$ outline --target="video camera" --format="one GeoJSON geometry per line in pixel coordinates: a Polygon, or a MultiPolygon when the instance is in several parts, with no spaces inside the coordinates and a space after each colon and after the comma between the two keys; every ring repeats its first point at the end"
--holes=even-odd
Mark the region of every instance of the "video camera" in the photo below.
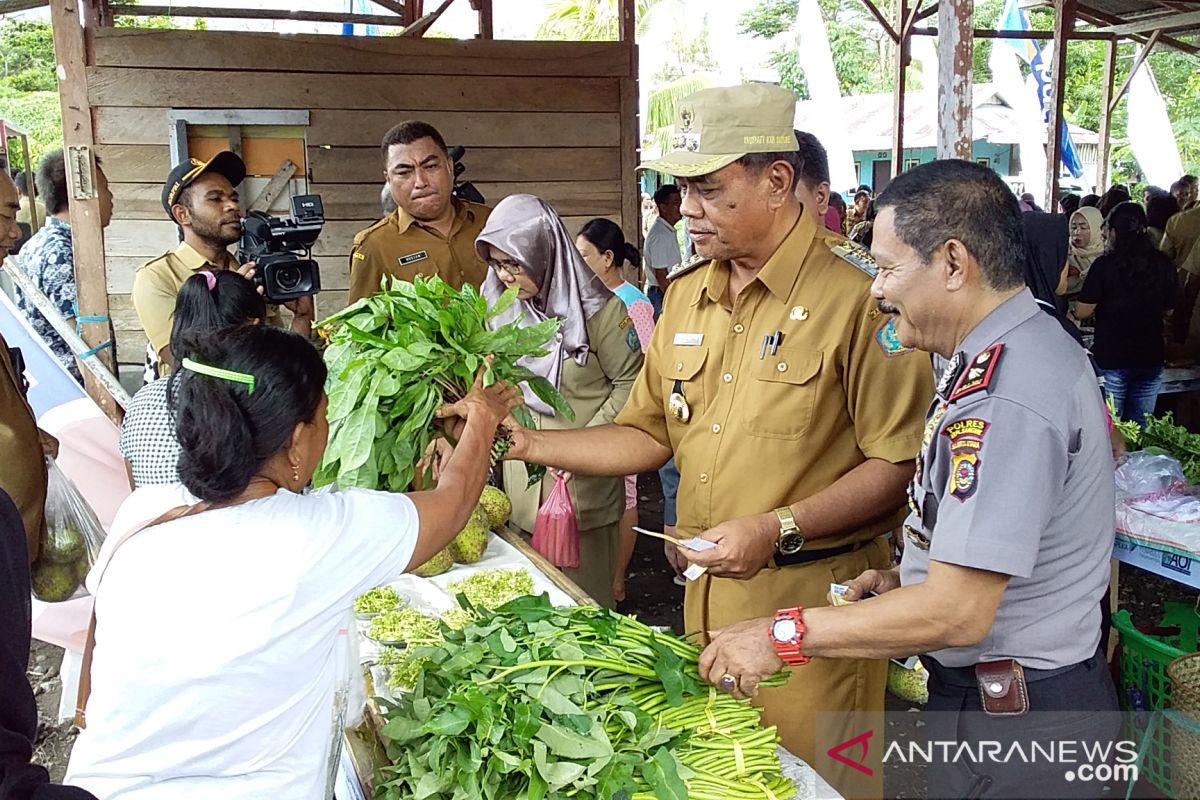
{"type": "Polygon", "coordinates": [[[459,182],[459,178],[466,170],[466,166],[462,163],[462,159],[466,152],[466,148],[462,146],[453,146],[448,149],[448,154],[453,163],[454,183],[452,194],[455,198],[484,205],[487,201],[471,182],[459,182]]]}
{"type": "Polygon", "coordinates": [[[280,304],[317,293],[321,290],[319,264],[311,258],[311,250],[324,225],[323,206],[319,195],[294,196],[291,201],[292,219],[277,218],[260,211],[251,211],[242,221],[243,231],[237,255],[240,263],[256,262],[254,282],[264,289],[263,297],[269,303],[280,304]]]}

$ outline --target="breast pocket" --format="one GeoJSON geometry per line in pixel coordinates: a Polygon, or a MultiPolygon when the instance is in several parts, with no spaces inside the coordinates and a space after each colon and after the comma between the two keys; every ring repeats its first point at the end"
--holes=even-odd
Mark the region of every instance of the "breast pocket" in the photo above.
{"type": "Polygon", "coordinates": [[[780,347],[775,357],[754,362],[751,372],[752,385],[742,401],[744,426],[748,433],[761,437],[781,439],[797,439],[806,433],[811,426],[823,357],[820,351],[780,347]]]}
{"type": "Polygon", "coordinates": [[[670,402],[671,394],[679,390],[684,396],[689,413],[689,421],[695,420],[704,410],[703,374],[702,370],[708,355],[708,347],[688,347],[672,346],[665,355],[661,372],[663,385],[662,390],[668,421],[681,422],[671,413],[670,402]]]}

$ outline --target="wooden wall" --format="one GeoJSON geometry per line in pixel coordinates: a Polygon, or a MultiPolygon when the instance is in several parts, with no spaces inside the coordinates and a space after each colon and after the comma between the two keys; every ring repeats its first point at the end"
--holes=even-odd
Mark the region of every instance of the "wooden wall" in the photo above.
{"type": "Polygon", "coordinates": [[[171,109],[308,109],[307,150],[309,190],[322,195],[328,223],[314,250],[322,265],[324,291],[317,301],[319,316],[345,306],[348,255],[354,234],[376,220],[384,170],[378,146],[384,132],[398,121],[419,117],[438,127],[448,142],[467,146],[465,179],[474,182],[492,204],[511,193],[532,192],[552,203],[573,231],[591,216],[607,216],[621,223],[630,238],[636,235],[639,214],[636,179],[637,95],[633,45],[616,43],[515,42],[297,36],[236,32],[96,29],[93,64],[88,70],[88,95],[95,119],[97,147],[115,196],[115,218],[105,232],[107,281],[121,362],[140,362],[145,341],[129,297],[136,266],[176,245],[175,229],[162,212],[159,193],[170,167],[167,115],[171,109]]]}

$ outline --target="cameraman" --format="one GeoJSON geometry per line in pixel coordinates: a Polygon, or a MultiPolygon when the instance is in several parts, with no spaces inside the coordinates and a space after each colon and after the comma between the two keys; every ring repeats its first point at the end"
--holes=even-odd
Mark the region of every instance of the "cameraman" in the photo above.
{"type": "Polygon", "coordinates": [[[398,209],[355,236],[349,267],[349,303],[378,292],[384,274],[411,281],[418,274],[427,276],[438,275],[457,290],[468,283],[478,288],[487,274],[487,266],[475,250],[475,239],[482,230],[490,212],[487,206],[454,198],[454,164],[441,134],[427,122],[409,121],[398,124],[385,134],[381,147],[385,165],[385,178],[398,209]]]}
{"type": "MultiPolygon", "coordinates": [[[[193,158],[176,166],[169,175],[162,194],[162,203],[169,217],[182,231],[182,241],[179,246],[139,267],[134,278],[133,303],[149,340],[147,359],[147,383],[165,373],[171,361],[169,341],[177,295],[183,283],[202,269],[212,271],[235,270],[247,278],[253,277],[254,263],[239,265],[227,248],[238,241],[242,233],[242,212],[236,187],[246,176],[246,166],[238,155],[224,150],[205,163],[193,158]]],[[[313,298],[309,296],[285,304],[294,316],[290,330],[309,337],[315,314],[313,298]]],[[[269,324],[282,326],[278,306],[268,306],[269,324]]]]}

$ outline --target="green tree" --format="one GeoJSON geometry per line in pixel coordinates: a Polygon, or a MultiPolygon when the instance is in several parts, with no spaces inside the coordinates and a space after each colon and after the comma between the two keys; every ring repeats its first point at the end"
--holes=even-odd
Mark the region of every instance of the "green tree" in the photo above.
{"type": "MultiPolygon", "coordinates": [[[[620,25],[618,0],[557,0],[537,32],[536,39],[580,41],[614,41],[619,39],[620,25]]],[[[635,14],[638,30],[642,31],[653,8],[665,0],[637,0],[635,14]]]]}
{"type": "MultiPolygon", "coordinates": [[[[819,0],[820,10],[827,29],[830,47],[840,88],[845,96],[889,90],[894,81],[890,65],[894,47],[875,20],[869,16],[859,0],[819,0]]],[[[792,29],[798,10],[798,0],[761,0],[758,4],[744,13],[739,20],[739,31],[757,38],[771,39],[792,29]]],[[[781,85],[792,90],[802,99],[809,97],[806,81],[800,68],[797,47],[792,41],[775,48],[768,60],[779,71],[781,85]]],[[[885,2],[882,7],[886,14],[888,6],[885,2]]]]}

